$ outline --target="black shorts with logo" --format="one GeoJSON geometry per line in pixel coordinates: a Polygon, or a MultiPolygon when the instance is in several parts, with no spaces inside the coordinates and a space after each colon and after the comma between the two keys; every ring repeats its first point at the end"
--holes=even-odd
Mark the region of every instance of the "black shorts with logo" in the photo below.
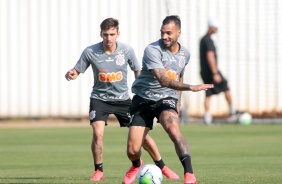
{"type": "Polygon", "coordinates": [[[110,114],[114,114],[118,120],[120,124],[121,127],[128,127],[130,119],[129,108],[131,104],[131,99],[130,99],[123,101],[112,102],[104,101],[92,98],[90,98],[90,103],[89,114],[90,124],[96,121],[105,121],[106,126],[107,125],[107,121],[110,114]]]}
{"type": "Polygon", "coordinates": [[[153,121],[156,116],[157,120],[162,111],[167,110],[173,110],[177,113],[177,104],[178,100],[174,98],[169,97],[162,99],[158,101],[154,101],[146,99],[143,98],[137,95],[135,95],[132,100],[132,104],[130,108],[131,120],[129,126],[140,126],[147,127],[151,129],[152,129],[153,125],[153,121]]]}

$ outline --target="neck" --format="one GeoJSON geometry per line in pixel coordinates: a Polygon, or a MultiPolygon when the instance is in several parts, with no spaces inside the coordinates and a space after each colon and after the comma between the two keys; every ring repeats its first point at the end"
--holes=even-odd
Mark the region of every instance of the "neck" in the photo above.
{"type": "Polygon", "coordinates": [[[102,44],[103,49],[107,54],[111,54],[116,50],[117,46],[117,44],[115,44],[111,47],[107,47],[103,45],[102,44]]]}
{"type": "Polygon", "coordinates": [[[173,54],[175,54],[180,50],[180,46],[178,42],[176,44],[169,48],[167,49],[173,54]]]}

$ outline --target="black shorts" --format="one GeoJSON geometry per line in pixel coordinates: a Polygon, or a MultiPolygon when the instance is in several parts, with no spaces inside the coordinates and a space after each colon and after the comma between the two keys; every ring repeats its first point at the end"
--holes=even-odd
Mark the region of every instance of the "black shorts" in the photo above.
{"type": "Polygon", "coordinates": [[[90,124],[96,121],[105,121],[106,126],[107,125],[107,121],[109,116],[109,114],[114,114],[118,120],[119,122],[121,127],[128,127],[130,119],[129,108],[131,104],[131,99],[125,100],[126,101],[114,102],[108,102],[92,98],[90,99],[90,103],[89,114],[90,124]]]}
{"type": "Polygon", "coordinates": [[[213,81],[213,77],[212,74],[204,73],[201,72],[201,77],[204,83],[207,84],[214,84],[214,88],[209,88],[211,89],[206,90],[206,96],[211,96],[215,94],[220,94],[218,93],[224,92],[228,90],[229,90],[228,83],[228,82],[219,71],[219,75],[220,75],[222,80],[221,83],[216,83],[213,81]]]}
{"type": "Polygon", "coordinates": [[[129,126],[140,126],[147,127],[151,129],[152,129],[153,125],[153,121],[156,116],[157,120],[162,111],[167,110],[173,110],[177,113],[177,104],[178,100],[170,97],[162,99],[158,101],[154,101],[146,99],[145,99],[137,95],[136,94],[133,98],[131,107],[130,108],[131,120],[129,126]]]}

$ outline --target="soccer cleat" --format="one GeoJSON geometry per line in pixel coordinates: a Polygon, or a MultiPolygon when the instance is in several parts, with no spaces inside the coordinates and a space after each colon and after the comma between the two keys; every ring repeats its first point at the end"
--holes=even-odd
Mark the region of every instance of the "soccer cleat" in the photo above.
{"type": "Polygon", "coordinates": [[[234,111],[229,113],[230,116],[239,115],[243,114],[245,112],[236,110],[234,111]]]}
{"type": "Polygon", "coordinates": [[[93,176],[89,179],[92,181],[99,181],[104,179],[104,176],[103,172],[99,171],[101,170],[96,170],[95,172],[94,170],[93,176]]]}
{"type": "Polygon", "coordinates": [[[138,167],[131,166],[130,168],[126,173],[124,177],[123,184],[132,184],[134,181],[137,175],[139,170],[144,164],[144,163],[141,159],[140,162],[140,166],[138,167]]]}
{"type": "Polygon", "coordinates": [[[195,175],[187,172],[184,176],[184,184],[197,184],[197,183],[195,175]]]}
{"type": "Polygon", "coordinates": [[[167,178],[172,179],[179,179],[179,176],[174,172],[166,166],[164,166],[161,171],[163,172],[161,173],[167,177],[167,178]]]}

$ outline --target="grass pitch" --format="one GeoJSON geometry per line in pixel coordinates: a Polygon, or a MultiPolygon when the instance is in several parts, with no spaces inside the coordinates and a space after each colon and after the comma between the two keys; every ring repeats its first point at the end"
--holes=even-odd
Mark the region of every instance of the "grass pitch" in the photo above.
{"type": "MultiPolygon", "coordinates": [[[[282,184],[282,124],[274,124],[260,125],[254,124],[247,126],[226,124],[208,127],[203,125],[193,125],[181,126],[181,130],[191,145],[193,168],[199,184],[282,184]]],[[[93,171],[93,162],[90,147],[92,136],[92,131],[90,126],[88,127],[29,128],[0,128],[0,183],[11,184],[19,183],[24,184],[40,183],[81,184],[93,183],[89,179],[93,171]]],[[[125,155],[126,149],[127,128],[122,128],[110,126],[105,128],[104,145],[104,166],[105,180],[96,183],[105,184],[121,183],[124,175],[131,164],[125,155]]],[[[175,153],[173,145],[166,134],[160,126],[156,126],[150,134],[156,141],[165,163],[172,169],[179,174],[180,180],[169,180],[164,177],[163,184],[167,184],[176,183],[183,184],[183,168],[175,153]]],[[[146,163],[153,163],[148,154],[144,150],[142,158],[146,163]]]]}

